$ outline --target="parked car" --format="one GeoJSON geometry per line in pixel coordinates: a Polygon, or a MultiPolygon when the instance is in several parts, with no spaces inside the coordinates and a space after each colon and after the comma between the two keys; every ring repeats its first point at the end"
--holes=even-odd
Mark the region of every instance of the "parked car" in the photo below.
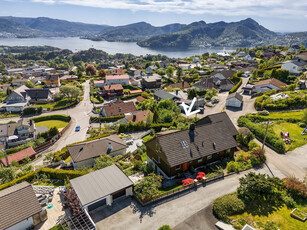
{"type": "Polygon", "coordinates": [[[80,131],[80,126],[78,124],[75,129],[76,132],[80,131]]]}

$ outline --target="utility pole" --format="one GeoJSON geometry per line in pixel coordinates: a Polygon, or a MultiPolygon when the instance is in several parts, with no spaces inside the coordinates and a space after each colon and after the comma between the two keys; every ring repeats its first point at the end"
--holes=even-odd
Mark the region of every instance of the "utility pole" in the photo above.
{"type": "Polygon", "coordinates": [[[269,118],[267,123],[266,130],[263,142],[262,149],[263,151],[264,149],[265,141],[266,139],[268,128],[270,120],[270,118],[269,118]]]}
{"type": "Polygon", "coordinates": [[[101,111],[99,111],[99,125],[100,123],[99,128],[99,136],[101,132],[101,111]]]}

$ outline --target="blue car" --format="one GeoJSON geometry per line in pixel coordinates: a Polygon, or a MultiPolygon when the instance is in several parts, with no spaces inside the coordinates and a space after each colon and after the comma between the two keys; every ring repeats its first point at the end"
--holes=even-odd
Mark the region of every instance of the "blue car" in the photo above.
{"type": "Polygon", "coordinates": [[[75,130],[76,132],[80,131],[80,126],[78,126],[80,125],[76,126],[75,130]]]}

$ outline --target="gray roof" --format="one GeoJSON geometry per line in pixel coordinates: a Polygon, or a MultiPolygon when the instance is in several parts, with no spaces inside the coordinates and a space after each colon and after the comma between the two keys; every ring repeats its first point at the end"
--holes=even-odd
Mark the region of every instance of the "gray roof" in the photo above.
{"type": "Polygon", "coordinates": [[[243,96],[238,93],[231,93],[233,94],[229,94],[227,98],[228,99],[235,98],[239,100],[241,103],[243,100],[243,96]]]}
{"type": "Polygon", "coordinates": [[[48,97],[51,93],[50,89],[46,88],[34,88],[30,89],[27,89],[26,92],[27,94],[30,98],[35,100],[40,99],[47,99],[48,97]]]}
{"type": "Polygon", "coordinates": [[[175,95],[169,93],[163,90],[157,90],[154,94],[155,96],[161,99],[172,99],[176,98],[181,99],[175,95]]]}
{"type": "Polygon", "coordinates": [[[67,147],[73,161],[74,162],[80,162],[89,159],[99,157],[100,155],[108,153],[108,144],[111,143],[112,147],[112,149],[109,153],[115,152],[120,150],[122,149],[126,149],[126,144],[116,135],[112,135],[107,137],[91,141],[85,142],[79,144],[68,146],[67,147]]]}
{"type": "Polygon", "coordinates": [[[163,152],[170,167],[173,167],[190,161],[199,159],[203,157],[229,149],[237,146],[236,141],[231,132],[225,124],[225,123],[221,121],[216,123],[206,124],[195,127],[195,131],[186,130],[169,133],[163,135],[163,133],[159,134],[155,139],[159,144],[162,152],[163,152]],[[183,142],[185,142],[186,147],[183,146],[183,142]]]}
{"type": "Polygon", "coordinates": [[[35,194],[31,185],[27,182],[23,182],[6,189],[0,191],[0,229],[5,229],[18,223],[40,212],[42,209],[35,194]]]}
{"type": "Polygon", "coordinates": [[[77,178],[70,180],[70,182],[78,197],[82,205],[84,206],[102,198],[106,196],[114,193],[133,185],[133,182],[115,165],[110,166],[77,178]]]}
{"type": "Polygon", "coordinates": [[[295,60],[291,60],[290,62],[297,66],[303,66],[307,64],[307,63],[306,63],[303,61],[295,60]]]}

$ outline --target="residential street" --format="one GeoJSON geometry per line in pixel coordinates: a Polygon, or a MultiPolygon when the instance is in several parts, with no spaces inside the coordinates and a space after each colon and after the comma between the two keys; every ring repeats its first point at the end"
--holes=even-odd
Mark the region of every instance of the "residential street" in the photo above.
{"type": "MultiPolygon", "coordinates": [[[[154,204],[143,207],[134,200],[127,199],[116,202],[110,207],[97,209],[94,212],[90,213],[98,229],[109,230],[117,229],[134,230],[158,229],[162,225],[167,224],[173,227],[180,225],[174,229],[180,230],[185,228],[179,227],[187,225],[182,223],[185,220],[189,222],[188,218],[202,210],[210,205],[214,199],[221,196],[235,191],[239,184],[239,178],[251,171],[259,173],[265,173],[272,175],[269,169],[265,166],[260,169],[253,169],[226,177],[224,179],[209,183],[207,186],[185,192],[182,194],[154,204]]],[[[215,227],[211,225],[210,219],[202,222],[194,223],[194,226],[198,226],[198,228],[186,228],[189,229],[215,229],[215,227]],[[210,225],[203,226],[200,228],[203,223],[210,223],[210,225]]],[[[283,175],[278,170],[273,167],[272,168],[273,173],[280,176],[282,179],[283,175]]],[[[202,219],[206,219],[204,215],[202,219]]]]}

